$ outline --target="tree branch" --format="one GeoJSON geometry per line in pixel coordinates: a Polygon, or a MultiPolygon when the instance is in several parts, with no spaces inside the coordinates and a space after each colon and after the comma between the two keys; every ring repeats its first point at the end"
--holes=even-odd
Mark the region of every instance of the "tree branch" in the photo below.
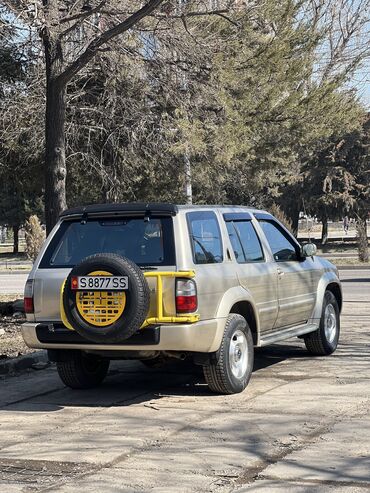
{"type": "Polygon", "coordinates": [[[108,42],[115,37],[127,31],[157,8],[164,0],[149,0],[142,8],[120,23],[103,33],[92,41],[90,43],[84,52],[74,61],[59,75],[58,80],[59,84],[64,85],[68,83],[82,68],[88,64],[90,60],[94,57],[102,45],[108,42]]]}
{"type": "Polygon", "coordinates": [[[167,14],[154,15],[154,17],[159,18],[168,19],[166,18],[173,19],[181,19],[185,16],[186,17],[196,17],[209,16],[226,14],[230,12],[230,8],[225,8],[227,9],[210,10],[202,11],[197,11],[185,12],[180,14],[174,15],[165,15],[167,14]]]}
{"type": "Polygon", "coordinates": [[[60,21],[61,24],[64,23],[70,22],[74,20],[76,20],[81,21],[99,11],[105,5],[107,0],[102,0],[95,8],[91,8],[91,9],[85,12],[78,13],[67,17],[62,18],[60,21]]]}

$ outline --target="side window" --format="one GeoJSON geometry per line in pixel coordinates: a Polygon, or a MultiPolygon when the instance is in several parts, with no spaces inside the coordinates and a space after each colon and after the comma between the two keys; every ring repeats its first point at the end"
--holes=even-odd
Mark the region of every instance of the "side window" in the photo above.
{"type": "Polygon", "coordinates": [[[282,261],[289,261],[298,260],[296,245],[286,236],[276,223],[262,220],[260,223],[262,229],[266,237],[272,251],[274,258],[277,262],[282,261]]]}
{"type": "Polygon", "coordinates": [[[242,263],[245,262],[245,257],[241,244],[240,239],[236,230],[233,222],[227,222],[226,224],[230,240],[236,259],[238,263],[242,263]]]}
{"type": "Polygon", "coordinates": [[[217,218],[215,213],[211,211],[199,211],[187,213],[187,218],[189,231],[193,254],[194,263],[199,264],[219,263],[223,261],[223,251],[222,247],[221,234],[217,218]]]}
{"type": "Polygon", "coordinates": [[[231,243],[238,263],[255,262],[260,262],[264,260],[264,256],[260,242],[251,221],[237,221],[235,222],[227,222],[227,227],[231,243]]]}
{"type": "Polygon", "coordinates": [[[235,222],[234,225],[238,233],[241,242],[245,257],[245,262],[260,262],[264,260],[264,256],[260,242],[256,232],[251,221],[241,221],[239,222],[235,222]]]}

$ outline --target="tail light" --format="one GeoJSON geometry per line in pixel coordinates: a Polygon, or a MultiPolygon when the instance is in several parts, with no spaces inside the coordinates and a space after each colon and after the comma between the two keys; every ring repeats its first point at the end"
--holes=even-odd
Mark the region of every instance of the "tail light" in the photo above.
{"type": "Polygon", "coordinates": [[[24,291],[24,309],[26,314],[30,314],[34,313],[33,292],[33,280],[27,280],[26,283],[24,291]]]}
{"type": "Polygon", "coordinates": [[[197,294],[196,285],[195,281],[190,279],[185,279],[178,278],[176,281],[176,313],[191,313],[196,311],[198,306],[197,294]]]}

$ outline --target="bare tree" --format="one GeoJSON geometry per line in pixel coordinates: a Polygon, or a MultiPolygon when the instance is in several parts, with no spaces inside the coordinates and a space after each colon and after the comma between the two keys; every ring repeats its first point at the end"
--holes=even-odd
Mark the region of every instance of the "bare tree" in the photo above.
{"type": "MultiPolygon", "coordinates": [[[[256,191],[266,184],[266,169],[273,169],[280,148],[284,164],[296,158],[304,146],[311,146],[313,141],[328,137],[333,126],[325,104],[366,55],[366,38],[359,35],[364,30],[364,16],[356,10],[359,0],[340,0],[347,9],[348,29],[343,28],[344,10],[333,10],[335,0],[308,0],[283,2],[286,8],[277,8],[273,0],[258,2],[195,0],[152,1],[126,0],[43,0],[5,0],[0,5],[6,4],[31,31],[40,35],[39,43],[45,53],[47,93],[46,126],[45,204],[48,231],[66,204],[66,158],[71,179],[77,182],[82,174],[100,179],[103,200],[141,199],[142,178],[153,185],[162,158],[164,170],[171,159],[178,165],[187,155],[197,179],[194,188],[195,200],[227,200],[250,201],[256,195],[250,181],[255,179],[256,191]],[[107,63],[107,78],[124,68],[131,76],[130,95],[126,83],[118,83],[118,91],[105,82],[98,102],[88,93],[89,83],[98,73],[98,65],[107,63]],[[79,107],[77,90],[86,95],[79,107]],[[282,58],[280,68],[268,60],[278,60],[282,58]],[[289,128],[290,122],[297,138],[297,143],[289,128]],[[204,184],[208,184],[208,196],[204,191],[204,184]],[[249,165],[253,173],[244,172],[249,165]]],[[[271,175],[270,189],[282,181],[280,170],[271,175]]],[[[189,167],[181,166],[181,180],[189,167]]],[[[370,0],[361,0],[361,7],[366,8],[370,0]]],[[[158,180],[163,186],[163,173],[158,180]]]]}
{"type": "Polygon", "coordinates": [[[49,232],[56,222],[61,211],[66,208],[66,197],[65,188],[66,176],[65,135],[66,89],[69,82],[101,51],[109,48],[108,44],[114,39],[130,30],[140,23],[159,7],[163,0],[149,0],[140,8],[141,2],[117,2],[106,0],[98,0],[92,1],[78,0],[74,2],[53,0],[34,1],[24,0],[8,0],[7,5],[18,15],[32,24],[33,29],[37,29],[43,44],[45,56],[46,82],[45,154],[45,215],[47,232],[49,232]]]}

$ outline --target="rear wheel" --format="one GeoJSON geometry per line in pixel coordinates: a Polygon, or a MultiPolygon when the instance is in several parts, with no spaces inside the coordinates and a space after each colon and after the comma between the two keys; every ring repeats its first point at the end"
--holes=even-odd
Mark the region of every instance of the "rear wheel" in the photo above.
{"type": "Polygon", "coordinates": [[[221,345],[215,360],[203,367],[204,376],[210,389],[215,392],[225,394],[232,394],[242,392],[246,387],[250,379],[253,367],[254,354],[252,334],[246,320],[240,314],[230,314],[227,320],[221,345]]]}
{"type": "Polygon", "coordinates": [[[336,299],[332,292],[326,291],[324,296],[322,314],[319,327],[316,331],[305,335],[304,339],[307,350],[314,355],[329,355],[336,350],[338,343],[340,331],[339,307],[336,299]]]}
{"type": "Polygon", "coordinates": [[[66,361],[57,362],[57,370],[60,378],[65,385],[73,389],[84,389],[96,387],[102,383],[108,372],[110,361],[107,359],[103,359],[94,355],[87,355],[79,351],[75,351],[71,356],[71,358],[66,361]]]}

